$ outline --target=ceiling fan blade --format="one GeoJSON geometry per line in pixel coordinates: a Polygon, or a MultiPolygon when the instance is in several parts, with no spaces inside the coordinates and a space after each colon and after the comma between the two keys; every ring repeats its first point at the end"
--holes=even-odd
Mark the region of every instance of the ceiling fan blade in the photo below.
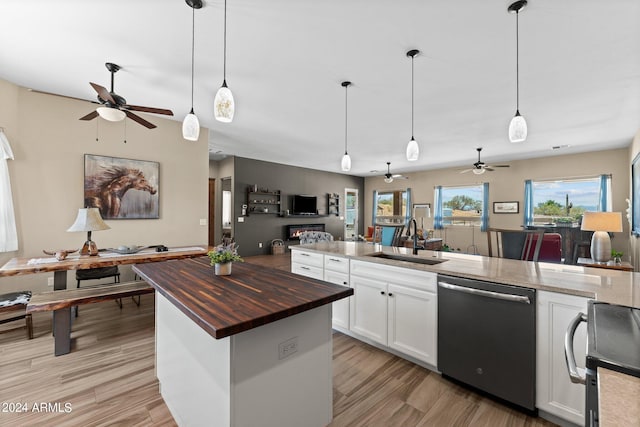
{"type": "Polygon", "coordinates": [[[137,115],[126,110],[122,110],[125,112],[126,116],[140,124],[150,129],[156,128],[157,126],[149,122],[137,115]]]}
{"type": "Polygon", "coordinates": [[[466,169],[459,172],[460,173],[466,173],[471,171],[474,169],[466,169]]]}
{"type": "Polygon", "coordinates": [[[85,116],[82,117],[78,120],[83,120],[87,121],[91,120],[95,118],[99,115],[97,111],[93,110],[95,111],[93,111],[85,116]]]}
{"type": "Polygon", "coordinates": [[[90,82],[90,84],[98,94],[102,100],[107,101],[114,105],[118,105],[114,99],[106,88],[97,84],[90,82]]]}
{"type": "Polygon", "coordinates": [[[493,165],[489,167],[495,168],[510,167],[510,165],[493,165]]]}
{"type": "Polygon", "coordinates": [[[485,166],[483,169],[487,171],[494,171],[494,169],[493,168],[489,166],[485,166]]]}
{"type": "Polygon", "coordinates": [[[66,98],[85,102],[90,102],[95,104],[99,104],[97,101],[89,100],[84,99],[65,95],[49,92],[32,89],[28,89],[30,92],[43,94],[66,98]]]}
{"type": "Polygon", "coordinates": [[[173,116],[174,115],[172,111],[167,109],[154,108],[150,107],[131,105],[128,104],[122,107],[133,111],[137,111],[158,114],[173,116]]]}

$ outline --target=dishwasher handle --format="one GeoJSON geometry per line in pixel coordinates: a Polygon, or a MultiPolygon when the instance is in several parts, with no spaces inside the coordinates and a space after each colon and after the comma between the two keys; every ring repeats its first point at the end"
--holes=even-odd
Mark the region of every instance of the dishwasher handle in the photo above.
{"type": "Polygon", "coordinates": [[[580,323],[587,321],[587,316],[583,313],[579,313],[571,322],[565,334],[564,347],[565,357],[570,378],[573,383],[580,384],[586,384],[586,376],[580,375],[579,369],[576,364],[573,344],[576,330],[580,323]]]}
{"type": "Polygon", "coordinates": [[[450,283],[444,282],[438,282],[439,286],[447,289],[471,294],[483,296],[496,299],[527,304],[530,304],[531,302],[528,296],[517,295],[483,290],[481,289],[472,288],[456,285],[450,283]]]}

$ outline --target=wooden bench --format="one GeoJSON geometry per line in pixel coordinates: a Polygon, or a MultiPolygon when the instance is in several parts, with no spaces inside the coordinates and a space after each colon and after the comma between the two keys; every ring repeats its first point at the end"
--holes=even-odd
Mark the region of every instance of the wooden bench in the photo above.
{"type": "Polygon", "coordinates": [[[53,311],[53,328],[55,344],[54,354],[57,356],[69,353],[71,346],[71,308],[75,306],[94,303],[154,292],[153,288],[147,283],[143,281],[134,281],[87,288],[60,290],[32,295],[25,311],[29,314],[36,312],[53,311]]]}

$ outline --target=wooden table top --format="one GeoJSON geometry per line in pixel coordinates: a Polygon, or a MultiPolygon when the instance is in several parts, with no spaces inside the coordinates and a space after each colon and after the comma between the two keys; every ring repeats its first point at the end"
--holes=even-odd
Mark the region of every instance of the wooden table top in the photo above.
{"type": "Polygon", "coordinates": [[[46,256],[27,258],[13,258],[0,268],[0,277],[14,276],[38,273],[96,268],[116,265],[157,262],[167,260],[188,258],[205,255],[207,251],[207,245],[169,248],[167,252],[155,252],[155,249],[146,249],[134,254],[122,254],[106,251],[100,252],[98,256],[81,256],[77,254],[72,254],[62,261],[58,261],[52,256],[46,256]]]}
{"type": "Polygon", "coordinates": [[[591,258],[583,258],[581,257],[577,259],[577,264],[580,265],[597,268],[601,268],[618,270],[629,271],[634,271],[634,266],[627,262],[622,262],[621,264],[605,263],[606,264],[597,263],[591,258]]]}
{"type": "Polygon", "coordinates": [[[233,263],[232,274],[228,276],[215,276],[207,257],[200,257],[169,262],[137,265],[132,269],[216,340],[226,337],[315,308],[352,295],[353,289],[275,269],[247,263],[233,263]]]}

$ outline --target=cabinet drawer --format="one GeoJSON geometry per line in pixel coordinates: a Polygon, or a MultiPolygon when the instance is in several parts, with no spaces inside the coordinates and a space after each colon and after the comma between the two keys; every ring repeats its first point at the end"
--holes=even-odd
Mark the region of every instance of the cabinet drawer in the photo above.
{"type": "Polygon", "coordinates": [[[292,250],[292,254],[291,258],[293,263],[294,262],[307,265],[312,266],[320,267],[322,269],[324,265],[324,255],[320,253],[316,253],[297,250],[292,250]]]}
{"type": "Polygon", "coordinates": [[[369,262],[357,260],[351,260],[350,271],[352,276],[358,276],[368,278],[373,278],[391,283],[405,285],[435,293],[437,292],[437,273],[429,272],[408,268],[399,267],[373,262],[369,262]]]}
{"type": "Polygon", "coordinates": [[[312,266],[300,263],[292,262],[291,269],[292,273],[320,280],[323,280],[323,267],[312,266]]]}
{"type": "Polygon", "coordinates": [[[326,269],[337,272],[349,274],[349,260],[348,258],[326,254],[324,257],[324,265],[326,269]]]}
{"type": "Polygon", "coordinates": [[[349,286],[349,275],[345,273],[340,272],[336,272],[325,269],[324,274],[324,280],[331,283],[344,286],[349,286]]]}

